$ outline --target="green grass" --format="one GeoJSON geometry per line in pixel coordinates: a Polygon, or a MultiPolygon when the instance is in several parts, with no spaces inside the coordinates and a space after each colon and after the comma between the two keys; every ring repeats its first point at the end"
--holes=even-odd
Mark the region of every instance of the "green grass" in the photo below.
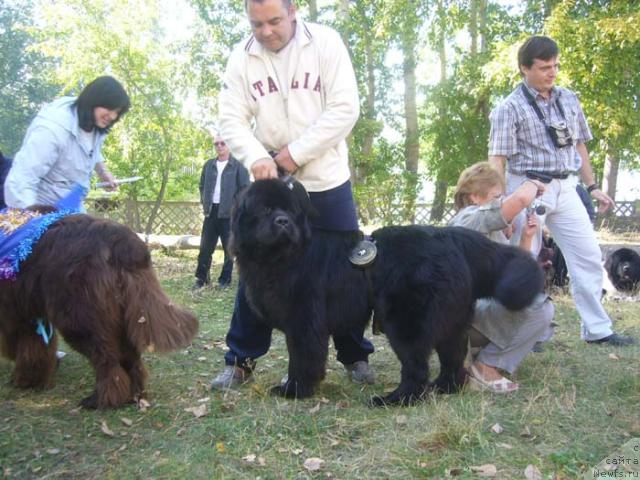
{"type": "MultiPolygon", "coordinates": [[[[399,378],[399,365],[384,337],[372,337],[378,351],[369,359],[378,374],[377,385],[361,387],[348,382],[332,347],[327,377],[313,398],[301,402],[271,397],[267,392],[286,373],[287,357],[283,336],[275,332],[272,350],[258,362],[257,383],[234,392],[212,393],[207,389],[212,376],[223,367],[224,338],[233,307],[234,289],[220,291],[209,287],[196,294],[190,293],[195,267],[195,252],[154,253],[157,269],[170,296],[191,308],[200,317],[200,331],[190,348],[166,356],[147,355],[145,359],[150,372],[148,387],[152,407],[144,412],[131,405],[117,411],[99,412],[80,410],[75,405],[93,388],[93,376],[86,359],[62,345],[69,354],[62,361],[54,388],[44,392],[20,391],[10,386],[12,364],[0,360],[0,475],[10,478],[157,478],[299,479],[314,478],[360,479],[443,478],[451,474],[463,478],[478,478],[469,467],[492,463],[498,469],[497,478],[524,478],[524,469],[531,463],[547,478],[576,478],[631,438],[640,436],[638,409],[640,404],[639,347],[619,349],[587,345],[579,339],[579,321],[569,295],[555,295],[557,334],[542,353],[528,355],[517,374],[521,389],[510,397],[469,392],[447,396],[435,396],[423,404],[407,408],[370,409],[366,404],[371,395],[393,390],[399,378]],[[318,471],[308,471],[303,464],[311,456],[325,460],[318,471]],[[209,413],[200,419],[184,409],[206,403],[209,413]],[[104,421],[114,436],[105,435],[100,428],[104,421]],[[490,430],[497,422],[504,430],[499,435],[490,430]],[[128,427],[121,418],[132,421],[128,427]]],[[[640,337],[640,315],[636,302],[620,300],[606,303],[618,329],[640,337]]]]}

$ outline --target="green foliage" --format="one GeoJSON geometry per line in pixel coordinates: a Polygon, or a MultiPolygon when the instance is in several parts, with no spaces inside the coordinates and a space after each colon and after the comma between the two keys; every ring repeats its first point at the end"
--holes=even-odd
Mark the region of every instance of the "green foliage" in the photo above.
{"type": "Polygon", "coordinates": [[[605,155],[612,150],[631,167],[638,166],[638,151],[640,147],[640,110],[637,105],[640,95],[640,54],[640,29],[640,3],[623,0],[602,1],[594,3],[574,0],[560,3],[546,23],[547,32],[559,43],[561,51],[560,60],[562,64],[561,83],[578,92],[596,141],[588,144],[597,166],[601,168],[605,155]]]}
{"type": "Polygon", "coordinates": [[[376,143],[374,150],[367,163],[367,173],[359,183],[354,186],[354,191],[359,208],[359,216],[365,224],[380,224],[405,223],[410,220],[412,213],[404,208],[406,198],[415,198],[417,194],[418,176],[407,172],[404,167],[403,145],[398,143],[391,143],[381,137],[376,143]]]}
{"type": "Polygon", "coordinates": [[[48,2],[42,6],[41,15],[42,28],[38,31],[40,51],[58,59],[59,66],[55,72],[57,78],[69,91],[77,93],[84,84],[101,74],[110,74],[122,81],[132,100],[132,109],[113,130],[106,141],[105,156],[116,176],[142,175],[144,180],[131,189],[136,197],[153,199],[192,197],[199,173],[194,163],[201,163],[206,156],[203,150],[207,134],[195,125],[184,113],[183,104],[191,88],[189,49],[180,43],[166,44],[159,14],[162,4],[154,0],[136,0],[123,4],[106,0],[93,1],[73,0],[48,2]]]}
{"type": "Polygon", "coordinates": [[[33,24],[31,1],[25,0],[0,0],[0,149],[5,155],[12,156],[18,149],[30,121],[42,104],[58,92],[58,86],[46,75],[52,66],[51,59],[32,49],[34,38],[26,29],[33,24]]]}

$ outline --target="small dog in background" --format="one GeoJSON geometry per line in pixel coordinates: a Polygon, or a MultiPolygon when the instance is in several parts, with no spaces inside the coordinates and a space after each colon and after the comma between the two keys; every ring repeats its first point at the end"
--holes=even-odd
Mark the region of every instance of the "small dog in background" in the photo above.
{"type": "Polygon", "coordinates": [[[640,281],[640,255],[630,248],[620,248],[609,254],[604,265],[606,271],[609,279],[613,285],[618,291],[629,292],[636,290],[640,281]]]}

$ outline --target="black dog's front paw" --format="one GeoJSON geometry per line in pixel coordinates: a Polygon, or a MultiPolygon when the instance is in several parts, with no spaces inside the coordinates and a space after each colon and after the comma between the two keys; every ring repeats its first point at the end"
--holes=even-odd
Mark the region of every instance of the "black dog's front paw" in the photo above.
{"type": "Polygon", "coordinates": [[[371,407],[394,406],[396,405],[401,406],[410,406],[423,401],[428,389],[422,391],[404,392],[398,389],[385,396],[375,396],[371,398],[370,403],[371,407]]]}
{"type": "Polygon", "coordinates": [[[298,382],[288,380],[286,382],[272,388],[271,387],[270,394],[290,398],[296,398],[300,399],[309,397],[313,395],[314,391],[313,387],[307,386],[298,382]]]}
{"type": "Polygon", "coordinates": [[[432,387],[436,393],[449,394],[456,393],[460,391],[467,381],[468,373],[465,368],[460,368],[455,375],[440,376],[433,382],[432,387]]]}
{"type": "Polygon", "coordinates": [[[96,410],[98,407],[98,397],[97,392],[94,391],[91,395],[85,398],[80,401],[79,406],[86,409],[96,410]]]}

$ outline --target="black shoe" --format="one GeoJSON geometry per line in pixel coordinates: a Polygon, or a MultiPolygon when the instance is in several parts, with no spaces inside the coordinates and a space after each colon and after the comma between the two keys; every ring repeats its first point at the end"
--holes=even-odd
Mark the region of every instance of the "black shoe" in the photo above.
{"type": "Polygon", "coordinates": [[[600,339],[596,340],[587,341],[587,343],[592,344],[607,344],[613,346],[627,346],[632,345],[636,342],[632,337],[628,337],[622,336],[615,333],[600,339]]]}
{"type": "Polygon", "coordinates": [[[539,341],[537,342],[536,342],[532,348],[532,352],[536,353],[540,353],[544,352],[544,342],[539,341]]]}

